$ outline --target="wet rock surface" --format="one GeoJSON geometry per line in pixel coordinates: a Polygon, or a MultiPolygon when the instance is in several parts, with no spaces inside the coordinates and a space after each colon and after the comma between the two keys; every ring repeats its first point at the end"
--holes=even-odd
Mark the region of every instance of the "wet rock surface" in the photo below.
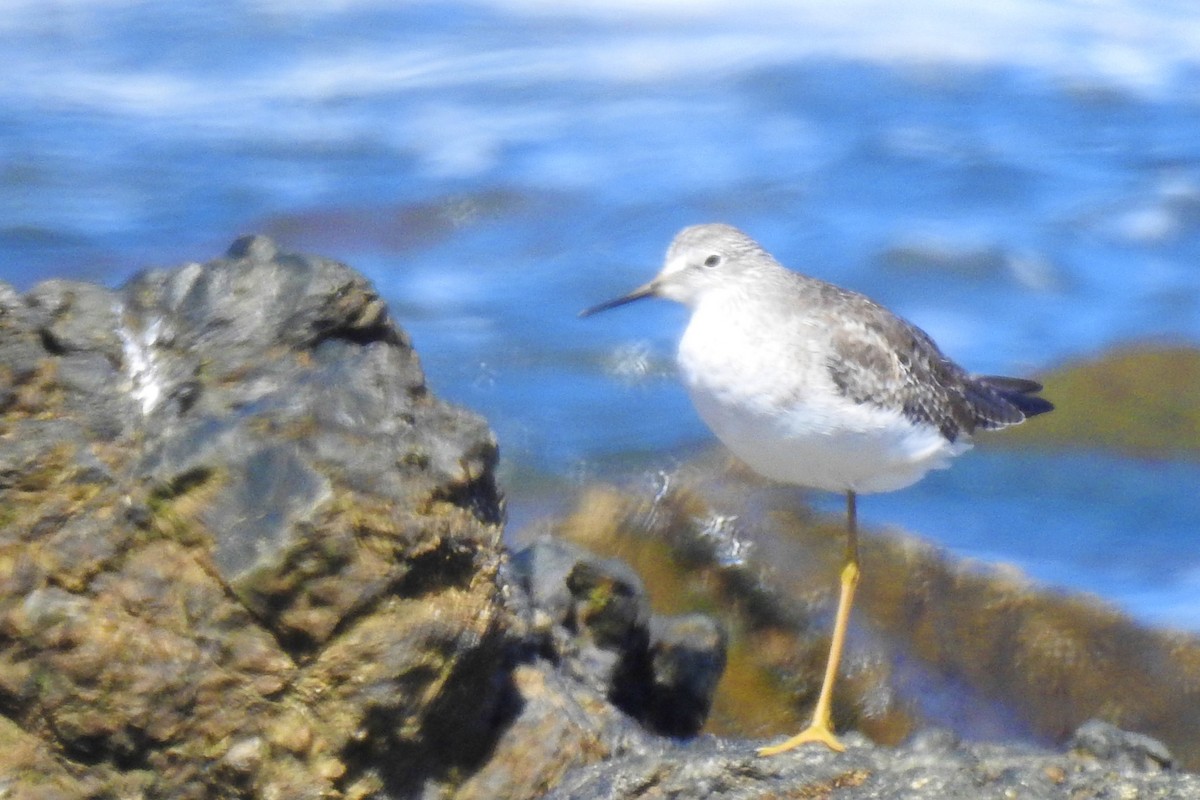
{"type": "Polygon", "coordinates": [[[921,797],[1200,797],[1187,749],[1199,648],[1190,639],[1133,631],[1118,617],[1041,599],[1035,591],[950,566],[931,549],[880,537],[863,543],[867,568],[894,578],[862,586],[863,605],[836,713],[852,747],[843,755],[811,747],[767,760],[753,754],[761,739],[799,727],[823,668],[838,527],[760,487],[677,475],[649,496],[604,490],[583,493],[576,514],[541,526],[513,556],[501,544],[503,501],[494,476],[499,450],[483,419],[431,396],[410,343],[367,281],[336,261],[280,253],[268,239],[247,237],[216,261],[145,273],[117,290],[67,281],[47,281],[23,296],[0,284],[0,798],[346,798],[921,797]],[[999,675],[980,692],[1027,693],[1034,723],[1051,727],[1038,744],[970,745],[932,724],[906,693],[904,675],[875,626],[912,635],[911,657],[963,679],[999,675]],[[786,534],[752,541],[759,519],[786,534]],[[1011,669],[996,669],[1000,652],[1019,656],[1011,669]]]}

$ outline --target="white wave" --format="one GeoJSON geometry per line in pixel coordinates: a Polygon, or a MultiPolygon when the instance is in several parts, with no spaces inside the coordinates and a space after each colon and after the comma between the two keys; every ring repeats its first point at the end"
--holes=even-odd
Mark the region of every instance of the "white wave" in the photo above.
{"type": "MultiPolygon", "coordinates": [[[[1148,0],[1100,0],[1093,2],[1033,0],[998,0],[988,3],[964,3],[959,0],[919,0],[902,4],[887,0],[750,0],[735,5],[711,0],[492,0],[486,4],[504,12],[557,17],[581,16],[621,24],[621,30],[649,29],[664,39],[706,31],[733,32],[724,39],[751,45],[743,54],[787,53],[790,57],[831,56],[873,61],[906,61],[994,66],[1021,66],[1047,70],[1069,77],[1110,81],[1131,89],[1155,89],[1174,78],[1179,68],[1200,63],[1200,6],[1187,2],[1152,2],[1148,0]]],[[[688,53],[665,51],[649,53],[650,60],[686,62],[699,71],[724,60],[728,53],[710,35],[699,35],[688,53]],[[719,45],[714,52],[703,45],[719,45]]],[[[619,64],[621,53],[615,53],[608,63],[619,64]]]]}
{"type": "Polygon", "coordinates": [[[234,115],[238,100],[254,105],[292,99],[325,99],[401,90],[592,81],[626,83],[704,78],[815,57],[936,65],[1026,67],[1084,83],[1111,84],[1130,91],[1155,92],[1168,87],[1200,63],[1200,5],[1142,0],[1079,2],[1004,0],[984,4],[947,0],[922,0],[900,4],[890,0],[749,0],[734,6],[710,0],[483,0],[482,5],[512,19],[511,31],[533,18],[556,17],[566,20],[544,44],[530,45],[525,37],[508,34],[477,37],[448,29],[443,35],[424,26],[421,43],[406,42],[397,17],[398,40],[367,36],[336,41],[337,47],[298,46],[283,33],[289,25],[355,11],[372,10],[374,19],[394,6],[389,0],[345,0],[339,3],[266,0],[189,9],[185,34],[168,27],[169,16],[148,22],[147,37],[160,25],[164,52],[179,44],[210,47],[219,64],[222,30],[242,30],[262,41],[263,59],[239,74],[212,76],[192,68],[79,57],[73,42],[104,49],[102,28],[117,10],[128,14],[153,5],[135,0],[0,0],[0,33],[14,40],[43,36],[62,41],[65,56],[50,63],[10,56],[1,95],[40,96],[44,101],[154,115],[177,115],[221,110],[234,115]],[[188,39],[207,34],[209,42],[188,39]]]}

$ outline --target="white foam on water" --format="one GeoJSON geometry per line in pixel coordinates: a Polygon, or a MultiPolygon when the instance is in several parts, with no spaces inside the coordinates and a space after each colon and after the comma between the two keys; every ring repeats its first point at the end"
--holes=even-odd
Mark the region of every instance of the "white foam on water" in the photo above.
{"type": "MultiPolygon", "coordinates": [[[[560,17],[579,16],[631,26],[675,24],[687,32],[708,28],[741,33],[757,32],[760,38],[753,52],[785,51],[792,57],[829,56],[871,61],[943,62],[984,66],[1021,66],[1049,70],[1070,77],[1090,77],[1114,82],[1130,89],[1156,89],[1175,77],[1177,67],[1200,63],[1200,7],[1190,3],[1137,0],[1109,0],[1105,2],[1046,2],[1042,0],[999,0],[987,4],[963,3],[958,0],[924,0],[899,5],[891,0],[754,0],[733,5],[713,0],[495,0],[488,4],[502,11],[560,17]]],[[[699,70],[711,63],[708,50],[693,50],[686,61],[699,70]]],[[[682,52],[660,54],[662,61],[677,60],[682,52]]],[[[715,57],[719,64],[724,56],[719,47],[715,57]]]]}
{"type": "MultiPolygon", "coordinates": [[[[289,46],[287,59],[265,59],[228,73],[220,73],[221,36],[211,36],[216,72],[204,73],[186,60],[173,64],[124,63],[106,52],[100,31],[114,13],[137,14],[153,5],[135,0],[59,0],[48,13],[44,2],[1,0],[0,35],[13,39],[48,35],[66,43],[78,40],[85,52],[50,61],[10,58],[0,96],[40,97],[43,102],[136,115],[196,117],[222,110],[234,118],[243,104],[251,108],[283,100],[326,99],[407,90],[591,81],[626,83],[696,80],[816,57],[894,64],[1030,68],[1070,81],[1154,95],[1172,86],[1200,63],[1200,5],[1134,0],[1083,3],[1006,0],[983,4],[930,0],[901,4],[888,0],[751,0],[732,6],[711,0],[489,0],[478,4],[515,19],[549,17],[576,22],[580,28],[546,38],[545,44],[499,36],[494,47],[481,50],[479,37],[436,33],[406,44],[379,37],[335,41],[336,47],[289,46]],[[85,57],[89,41],[101,56],[85,57]]],[[[265,48],[289,26],[339,14],[394,9],[385,0],[360,0],[337,3],[260,0],[237,5],[218,4],[188,13],[198,21],[181,34],[163,27],[164,48],[183,42],[192,48],[205,46],[202,37],[227,27],[260,31],[265,48]]],[[[447,15],[464,6],[447,4],[447,15]]]]}

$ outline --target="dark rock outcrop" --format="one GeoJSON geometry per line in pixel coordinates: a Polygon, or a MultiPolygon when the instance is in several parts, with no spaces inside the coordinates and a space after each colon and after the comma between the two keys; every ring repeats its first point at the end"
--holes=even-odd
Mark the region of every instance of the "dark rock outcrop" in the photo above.
{"type": "Polygon", "coordinates": [[[222,260],[143,274],[118,291],[58,280],[39,285],[25,297],[0,290],[0,739],[0,774],[15,787],[48,787],[41,796],[308,797],[412,794],[476,763],[493,743],[512,633],[497,576],[502,508],[494,479],[497,445],[483,420],[428,394],[416,356],[371,286],[349,268],[325,259],[278,254],[269,240],[246,237],[222,260]]]}

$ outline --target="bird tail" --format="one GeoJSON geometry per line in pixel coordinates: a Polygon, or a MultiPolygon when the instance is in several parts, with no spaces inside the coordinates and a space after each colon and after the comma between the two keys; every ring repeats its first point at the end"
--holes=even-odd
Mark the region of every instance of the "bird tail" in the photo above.
{"type": "Polygon", "coordinates": [[[1052,411],[1055,407],[1050,401],[1035,395],[1043,389],[1042,384],[1032,380],[999,376],[973,376],[971,383],[973,405],[977,414],[977,424],[985,428],[1000,428],[1016,424],[1027,418],[1052,411]]]}

